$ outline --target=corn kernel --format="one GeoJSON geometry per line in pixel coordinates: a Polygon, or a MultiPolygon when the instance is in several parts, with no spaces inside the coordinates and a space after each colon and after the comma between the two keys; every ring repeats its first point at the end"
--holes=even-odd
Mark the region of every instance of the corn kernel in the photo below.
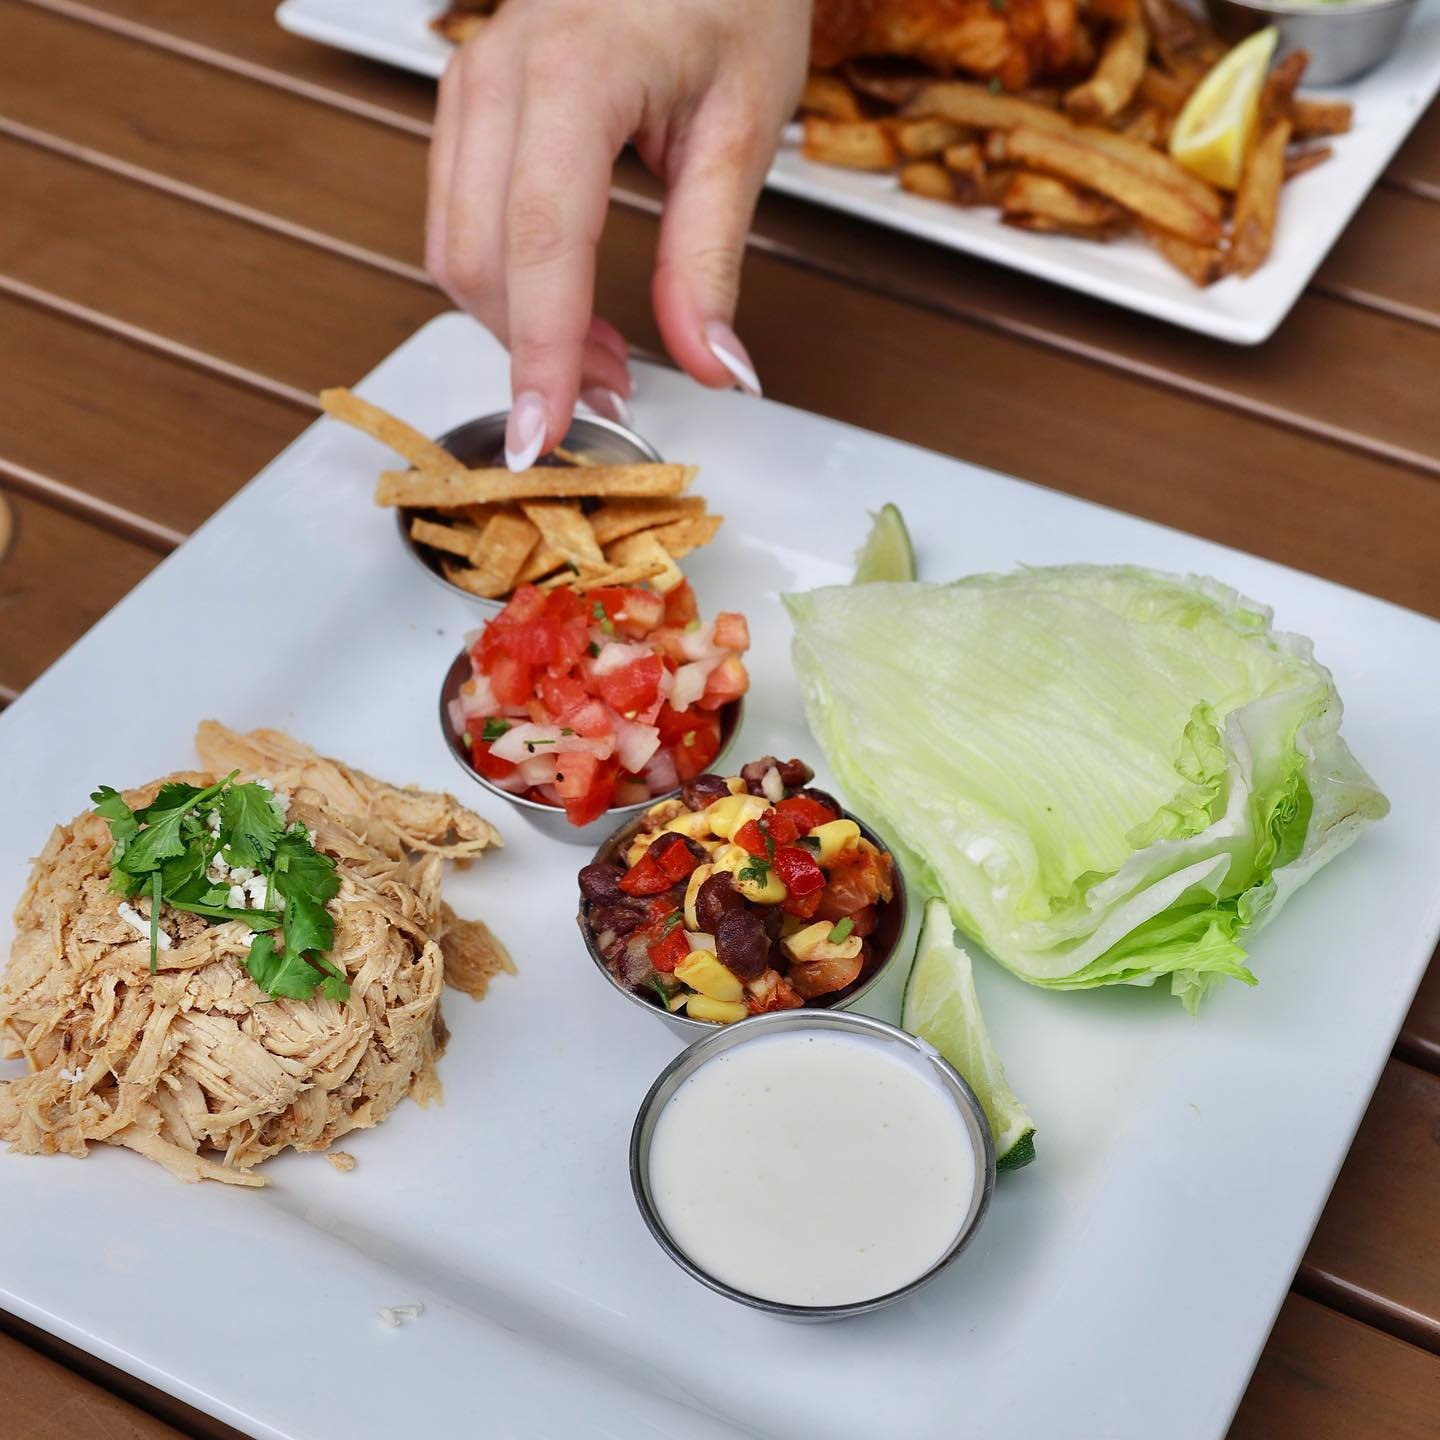
{"type": "Polygon", "coordinates": [[[758,820],[768,807],[762,798],[742,793],[720,798],[708,807],[707,812],[710,827],[716,835],[729,839],[750,820],[758,820]]]}
{"type": "Polygon", "coordinates": [[[820,846],[816,859],[822,866],[831,863],[845,850],[853,847],[861,839],[858,825],[852,820],[842,818],[818,826],[810,831],[810,837],[818,841],[820,846]]]}
{"type": "Polygon", "coordinates": [[[818,946],[825,942],[832,928],[832,922],[815,922],[782,939],[782,950],[792,958],[803,962],[812,959],[818,946]]]}
{"type": "Polygon", "coordinates": [[[716,1001],[734,1002],[743,998],[743,987],[738,978],[723,965],[711,950],[695,950],[675,968],[675,976],[694,990],[716,1001]]]}
{"type": "Polygon", "coordinates": [[[687,1005],[687,1012],[691,1018],[725,1024],[735,1023],[746,1018],[749,1013],[747,1006],[741,1002],[728,1002],[716,1000],[702,994],[694,994],[689,997],[687,1005]]]}
{"type": "Polygon", "coordinates": [[[747,794],[747,783],[740,777],[738,776],[726,777],[726,784],[731,795],[747,794]]]}
{"type": "Polygon", "coordinates": [[[626,851],[625,858],[627,867],[635,865],[658,836],[658,831],[639,833],[630,841],[626,851]]]}
{"type": "Polygon", "coordinates": [[[667,823],[664,827],[665,832],[674,832],[698,840],[708,837],[711,833],[711,827],[706,810],[694,811],[686,810],[667,823]]]}

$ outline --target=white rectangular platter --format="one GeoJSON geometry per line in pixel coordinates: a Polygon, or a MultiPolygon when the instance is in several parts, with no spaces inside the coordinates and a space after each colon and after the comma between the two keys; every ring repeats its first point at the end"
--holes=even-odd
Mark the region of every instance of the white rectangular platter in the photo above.
{"type": "MultiPolygon", "coordinates": [[[[1440,0],[1424,0],[1394,56],[1368,75],[1347,85],[1312,92],[1349,99],[1356,109],[1354,130],[1335,139],[1332,159],[1286,185],[1272,255],[1250,278],[1230,277],[1206,289],[1197,289],[1141,240],[1126,238],[1104,245],[1074,238],[1032,234],[1001,224],[994,210],[955,207],[907,194],[891,175],[874,175],[811,162],[800,156],[797,126],[789,129],[767,182],[772,188],[1026,272],[1037,277],[1228,342],[1253,345],[1267,339],[1286,316],[1408,133],[1440,90],[1440,0]]],[[[276,17],[286,29],[318,41],[434,77],[441,73],[453,47],[429,30],[429,21],[446,7],[435,0],[283,0],[276,17]]]]}
{"type": "MultiPolygon", "coordinates": [[[[1,716],[0,912],[9,913],[52,823],[80,811],[97,783],[133,784],[191,763],[196,720],[277,726],[383,777],[460,790],[504,829],[507,847],[448,884],[456,909],[490,919],[520,965],[482,1004],[451,996],[443,1108],[403,1105],[382,1128],[346,1138],[359,1167],[342,1176],[316,1155],[279,1157],[264,1191],[182,1186],[133,1154],[100,1148],[85,1161],[0,1155],[0,1304],[261,1438],[373,1440],[415,1435],[711,1440],[737,1434],[795,1440],[1105,1437],[1109,1440],[1214,1440],[1223,1434],[1440,930],[1440,752],[1440,624],[1296,572],[843,425],[639,367],[636,424],[666,455],[700,463],[702,490],[729,518],[715,544],[686,561],[704,609],[745,608],[754,634],[752,698],[738,752],[814,755],[791,674],[781,591],[846,580],[871,507],[896,500],[918,538],[921,575],[935,580],[1023,563],[1122,562],[1210,574],[1274,605],[1280,625],[1312,635],[1348,703],[1346,735],[1394,801],[1394,813],[1301,893],[1253,946],[1259,987],[1224,989],[1193,1019],[1161,991],[1037,992],[984,962],[978,979],[994,1037],[1039,1126],[1037,1163],[1002,1179],[987,1224],[960,1262],[911,1302],[852,1323],[797,1328],[733,1305],[688,1280],[651,1242],[630,1197],[625,1146],[638,1102],[680,1042],[597,978],[574,930],[578,847],[540,837],[498,800],[466,791],[435,720],[438,684],[476,615],[421,573],[369,496],[387,452],[328,419],[310,428],[1,716]],[[417,1300],[424,1316],[388,1330],[376,1310],[417,1300]]],[[[506,356],[473,322],[451,315],[428,324],[358,387],[432,434],[506,401],[506,356]]],[[[865,1007],[894,1018],[894,986],[865,1007]]]]}

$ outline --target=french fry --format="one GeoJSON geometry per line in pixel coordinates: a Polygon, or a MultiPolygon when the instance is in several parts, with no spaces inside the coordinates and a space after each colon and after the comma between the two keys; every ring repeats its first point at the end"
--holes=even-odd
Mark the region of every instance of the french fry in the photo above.
{"type": "Polygon", "coordinates": [[[1007,220],[1022,223],[1026,220],[1044,221],[1069,233],[1120,229],[1126,224],[1126,214],[1120,207],[1096,195],[1087,194],[1052,176],[1020,171],[1014,175],[1001,201],[1002,213],[1007,220]]]}
{"type": "Polygon", "coordinates": [[[798,105],[801,112],[843,121],[859,121],[865,118],[857,96],[847,83],[839,76],[812,71],[807,78],[798,105]]]}
{"type": "Polygon", "coordinates": [[[1095,127],[1080,127],[1073,132],[1076,139],[1113,157],[1152,181],[1176,191],[1204,214],[1218,220],[1223,210],[1223,201],[1215,190],[1181,166],[1166,154],[1119,134],[1095,127]]]}
{"type": "Polygon", "coordinates": [[[605,557],[596,541],[593,529],[577,503],[551,500],[539,501],[525,500],[520,502],[520,508],[526,518],[537,530],[541,544],[581,572],[604,568],[605,557]]]}
{"type": "Polygon", "coordinates": [[[1078,8],[1074,0],[1041,0],[1040,7],[1044,36],[1045,67],[1046,73],[1056,73],[1076,68],[1081,62],[1079,51],[1083,42],[1089,42],[1089,32],[1079,23],[1078,8]]]}
{"type": "Polygon", "coordinates": [[[701,497],[682,496],[669,499],[619,499],[606,502],[588,517],[597,543],[603,548],[626,535],[705,512],[705,502],[701,497]]]}
{"type": "Polygon", "coordinates": [[[1349,102],[1298,96],[1291,102],[1293,133],[1296,139],[1315,138],[1345,133],[1351,128],[1353,109],[1349,102]]]}
{"type": "Polygon", "coordinates": [[[626,465],[597,465],[585,468],[539,467],[516,474],[503,469],[462,469],[443,474],[436,471],[383,472],[378,483],[375,498],[376,504],[447,508],[468,504],[551,498],[674,496],[689,488],[697,467],[664,463],[639,463],[626,465]]]}
{"type": "Polygon", "coordinates": [[[1086,20],[1098,20],[1107,22],[1113,25],[1123,23],[1134,15],[1138,8],[1134,0],[1087,0],[1085,7],[1086,20]]]}
{"type": "Polygon", "coordinates": [[[1205,287],[1220,279],[1224,273],[1224,256],[1216,246],[1194,244],[1159,228],[1142,221],[1140,229],[1164,258],[1198,287],[1205,287]]]}
{"type": "Polygon", "coordinates": [[[1004,194],[1017,171],[1012,167],[987,165],[978,177],[975,205],[999,207],[1002,202],[1004,194]]]}
{"type": "Polygon", "coordinates": [[[1098,193],[1167,230],[1200,244],[1216,243],[1222,234],[1218,220],[1191,204],[1185,196],[1084,141],[1021,126],[1010,133],[1006,150],[1011,160],[1073,182],[1098,193]]]}
{"type": "Polygon", "coordinates": [[[1244,276],[1252,274],[1267,256],[1272,244],[1281,186],[1284,180],[1285,154],[1291,131],[1291,122],[1284,117],[1271,122],[1252,144],[1245,162],[1235,200],[1231,247],[1227,260],[1227,271],[1244,276]]]}
{"type": "Polygon", "coordinates": [[[927,76],[908,64],[899,65],[883,60],[853,60],[846,63],[842,72],[845,79],[856,92],[880,103],[898,108],[905,105],[926,83],[927,76]]]}
{"type": "Polygon", "coordinates": [[[1166,129],[1166,119],[1161,111],[1153,107],[1145,106],[1136,112],[1120,132],[1127,138],[1153,148],[1161,141],[1166,129]]]}
{"type": "Polygon", "coordinates": [[[984,155],[980,143],[974,140],[967,140],[946,147],[942,157],[946,167],[954,172],[979,178],[985,167],[984,155]]]}
{"type": "Polygon", "coordinates": [[[483,538],[481,530],[471,526],[438,524],[419,517],[411,521],[409,532],[412,539],[418,543],[467,560],[473,564],[483,538]]]}
{"type": "Polygon", "coordinates": [[[941,154],[947,147],[964,139],[967,132],[953,122],[937,117],[918,117],[911,119],[898,119],[887,123],[889,131],[901,158],[913,160],[927,160],[941,154]]]}
{"type": "Polygon", "coordinates": [[[992,167],[1003,166],[1007,164],[1006,140],[1008,132],[999,128],[989,131],[986,135],[983,147],[983,159],[986,165],[992,167]]]}
{"type": "Polygon", "coordinates": [[[1294,95],[1309,61],[1308,51],[1294,50],[1273,66],[1266,78],[1262,91],[1259,109],[1260,125],[1266,125],[1275,118],[1291,118],[1294,95]]]}
{"type": "Polygon", "coordinates": [[[568,570],[538,582],[539,589],[548,590],[567,584],[585,588],[592,588],[633,584],[652,579],[666,568],[665,564],[655,561],[645,561],[602,571],[582,577],[568,570]]]}
{"type": "Polygon", "coordinates": [[[933,81],[921,87],[901,111],[902,116],[940,116],[962,126],[988,130],[1013,128],[1020,125],[1067,133],[1073,128],[1068,118],[1059,112],[1017,97],[993,92],[984,86],[962,81],[933,81]]]}
{"type": "Polygon", "coordinates": [[[323,390],[319,396],[320,405],[331,416],[362,431],[383,444],[418,468],[446,475],[463,474],[464,466],[437,443],[404,421],[356,395],[345,387],[323,390]]]}
{"type": "Polygon", "coordinates": [[[900,168],[898,175],[900,186],[908,192],[930,199],[953,203],[959,202],[961,190],[960,179],[945,166],[930,160],[910,161],[900,168]]]}
{"type": "Polygon", "coordinates": [[[1298,150],[1294,149],[1288,150],[1285,157],[1284,176],[1286,182],[1318,166],[1333,156],[1333,148],[1327,144],[1298,150]]]}
{"type": "Polygon", "coordinates": [[[1091,123],[1107,120],[1116,115],[1128,104],[1135,93],[1145,69],[1149,45],[1148,31],[1136,0],[1130,0],[1126,13],[1107,37],[1095,69],[1088,79],[1070,90],[1064,98],[1065,109],[1078,120],[1091,123]]]}
{"type": "Polygon", "coordinates": [[[1154,65],[1147,65],[1137,88],[1137,96],[1146,105],[1157,109],[1170,116],[1177,115],[1188,99],[1194,87],[1181,79],[1154,65]]]}
{"type": "Polygon", "coordinates": [[[897,162],[897,146],[884,125],[877,121],[836,121],[812,115],[805,118],[802,153],[810,160],[861,170],[892,170],[897,162]]]}

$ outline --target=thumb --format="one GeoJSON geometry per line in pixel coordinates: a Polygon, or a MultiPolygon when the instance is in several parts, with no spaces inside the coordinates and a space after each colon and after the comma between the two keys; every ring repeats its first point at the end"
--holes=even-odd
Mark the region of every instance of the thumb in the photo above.
{"type": "Polygon", "coordinates": [[[699,382],[718,389],[737,386],[757,396],[761,390],[752,360],[732,328],[747,234],[758,195],[778,137],[758,131],[751,121],[743,120],[727,136],[715,137],[698,125],[681,148],[664,204],[651,299],[663,340],[675,361],[699,382]]]}

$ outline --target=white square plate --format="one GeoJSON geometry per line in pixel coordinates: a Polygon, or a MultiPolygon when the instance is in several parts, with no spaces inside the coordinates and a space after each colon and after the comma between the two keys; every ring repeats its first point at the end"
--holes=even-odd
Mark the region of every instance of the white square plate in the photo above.
{"type": "MultiPolygon", "coordinates": [[[[1424,0],[1391,59],[1357,82],[1310,92],[1351,100],[1355,113],[1354,130],[1333,140],[1332,159],[1286,185],[1272,255],[1251,278],[1229,277],[1203,290],[1192,285],[1143,241],[1128,236],[1106,245],[1069,237],[1033,234],[1001,224],[995,210],[958,208],[905,193],[892,175],[875,175],[809,162],[799,154],[798,127],[790,126],[767,183],[772,188],[984,258],[1165,321],[1233,343],[1256,344],[1268,338],[1285,317],[1407,135],[1440,89],[1440,0],[1424,0]]],[[[308,38],[428,75],[441,74],[452,47],[429,29],[430,20],[447,7],[436,0],[284,0],[276,13],[280,25],[308,38]]]]}
{"type": "MultiPolygon", "coordinates": [[[[4,778],[0,912],[9,913],[52,823],[80,811],[95,784],[127,785],[190,764],[197,719],[276,725],[386,778],[456,788],[503,827],[507,848],[448,882],[455,908],[488,917],[519,962],[482,1005],[451,996],[442,1109],[404,1105],[381,1128],[345,1139],[359,1166],[342,1176],[316,1155],[284,1155],[267,1166],[268,1190],[186,1187],[132,1154],[99,1147],[85,1162],[0,1155],[0,1304],[256,1435],[298,1440],[436,1435],[870,1440],[870,1436],[1214,1440],[1223,1433],[1420,977],[1439,927],[1440,623],[1266,562],[780,405],[701,390],[674,372],[639,366],[636,423],[664,454],[700,463],[702,489],[729,518],[716,543],[686,561],[705,610],[743,606],[751,619],[753,689],[738,754],[816,754],[800,714],[779,592],[845,580],[870,507],[893,498],[909,517],[925,577],[1070,561],[1131,563],[1210,574],[1274,605],[1280,625],[1312,635],[1348,703],[1347,739],[1394,800],[1394,812],[1301,893],[1252,948],[1260,986],[1222,990],[1194,1021],[1160,989],[1057,994],[1028,988],[987,963],[978,978],[994,1037],[1039,1126],[1037,1163],[1002,1180],[986,1225],[961,1261],[913,1301],[848,1324],[796,1328],[733,1305],[692,1282],[652,1244],[629,1195],[626,1142],[639,1100],[680,1042],[598,980],[574,930],[575,872],[587,854],[529,829],[502,801],[467,791],[435,721],[439,682],[476,613],[420,572],[369,495],[388,453],[328,419],[313,425],[0,717],[4,778]],[[375,1312],[418,1300],[424,1316],[387,1331],[375,1312]]],[[[450,315],[427,325],[360,385],[361,392],[434,434],[503,403],[509,391],[504,352],[470,320],[450,315]]],[[[865,1007],[894,1018],[898,982],[865,1007]]]]}

